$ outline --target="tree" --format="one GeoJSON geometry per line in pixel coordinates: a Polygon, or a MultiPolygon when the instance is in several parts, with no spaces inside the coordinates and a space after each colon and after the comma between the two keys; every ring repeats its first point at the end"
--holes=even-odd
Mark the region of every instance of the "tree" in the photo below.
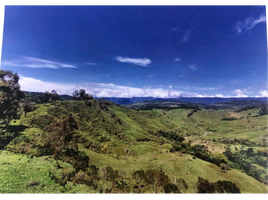
{"type": "Polygon", "coordinates": [[[236,184],[230,181],[224,180],[220,180],[214,183],[214,184],[218,193],[241,193],[239,188],[236,185],[236,184]]]}
{"type": "Polygon", "coordinates": [[[176,193],[181,193],[178,188],[178,186],[172,183],[168,183],[164,185],[164,192],[167,193],[173,193],[171,192],[176,193]]]}
{"type": "Polygon", "coordinates": [[[34,109],[34,104],[32,101],[31,103],[29,99],[25,99],[27,100],[24,100],[22,105],[25,117],[27,116],[25,115],[29,112],[33,111],[34,109]]]}
{"type": "Polygon", "coordinates": [[[77,91],[76,89],[73,94],[73,99],[75,100],[79,100],[79,95],[80,97],[79,93],[78,89],[77,91]]]}
{"type": "Polygon", "coordinates": [[[59,97],[56,91],[53,89],[50,95],[51,100],[53,101],[57,101],[59,98],[59,97]]]}
{"type": "Polygon", "coordinates": [[[43,103],[48,103],[50,98],[50,94],[47,90],[43,96],[43,103]]]}
{"type": "Polygon", "coordinates": [[[200,177],[198,177],[197,187],[198,191],[198,193],[215,193],[216,191],[216,187],[215,189],[214,183],[209,182],[207,179],[204,179],[200,177]]]}
{"type": "Polygon", "coordinates": [[[20,91],[20,86],[18,82],[19,81],[19,77],[17,73],[13,73],[12,71],[8,71],[0,70],[0,121],[5,121],[6,126],[8,125],[11,120],[17,117],[17,110],[19,107],[19,103],[20,99],[24,96],[24,93],[20,91]]]}
{"type": "Polygon", "coordinates": [[[73,99],[76,100],[88,100],[93,99],[93,96],[88,94],[89,93],[86,93],[85,89],[80,89],[79,91],[77,90],[74,91],[73,95],[73,99]]]}

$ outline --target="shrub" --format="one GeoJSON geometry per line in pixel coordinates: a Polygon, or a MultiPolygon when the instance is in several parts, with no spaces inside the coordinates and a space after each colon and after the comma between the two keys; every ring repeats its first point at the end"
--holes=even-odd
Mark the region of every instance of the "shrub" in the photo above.
{"type": "Polygon", "coordinates": [[[168,183],[164,185],[164,192],[167,193],[181,193],[178,188],[178,186],[172,183],[168,183]]]}
{"type": "Polygon", "coordinates": [[[219,167],[220,163],[227,163],[228,159],[226,156],[221,153],[213,153],[211,154],[212,160],[212,162],[218,165],[219,167]]]}
{"type": "Polygon", "coordinates": [[[210,182],[206,179],[204,179],[200,177],[198,177],[197,187],[198,191],[198,193],[215,193],[216,191],[216,189],[213,183],[210,182]]]}
{"type": "Polygon", "coordinates": [[[224,163],[220,163],[219,165],[222,170],[229,170],[229,165],[224,163]]]}
{"type": "Polygon", "coordinates": [[[222,193],[241,193],[239,188],[237,187],[235,183],[229,181],[223,180],[224,181],[220,180],[216,182],[215,183],[215,184],[217,192],[222,193]]]}

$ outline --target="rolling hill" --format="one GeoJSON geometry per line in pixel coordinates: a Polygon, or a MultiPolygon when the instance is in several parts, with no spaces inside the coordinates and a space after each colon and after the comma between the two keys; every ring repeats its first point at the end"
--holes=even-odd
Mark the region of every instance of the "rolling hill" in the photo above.
{"type": "Polygon", "coordinates": [[[163,101],[159,100],[145,102],[149,104],[159,104],[150,110],[140,110],[127,108],[102,99],[93,99],[85,101],[61,101],[44,104],[37,104],[36,109],[11,122],[9,130],[1,133],[0,170],[0,193],[134,193],[156,193],[170,192],[195,193],[199,191],[197,184],[200,177],[207,180],[215,185],[215,192],[229,192],[225,185],[221,191],[218,181],[227,181],[229,186],[235,184],[242,193],[267,193],[267,186],[264,177],[268,175],[261,169],[267,169],[265,155],[260,153],[267,151],[267,115],[257,116],[258,109],[245,110],[238,113],[231,109],[219,110],[206,109],[191,103],[163,101]],[[253,149],[250,156],[246,156],[242,164],[253,166],[248,170],[237,164],[236,156],[240,153],[247,153],[249,148],[253,149]],[[162,105],[170,107],[178,107],[175,109],[160,109],[162,105]],[[235,120],[228,121],[221,119],[235,117],[235,120]],[[222,152],[232,152],[233,161],[230,156],[222,152]],[[261,172],[258,175],[254,174],[257,169],[261,172]],[[228,165],[228,170],[223,164],[228,165]]]}

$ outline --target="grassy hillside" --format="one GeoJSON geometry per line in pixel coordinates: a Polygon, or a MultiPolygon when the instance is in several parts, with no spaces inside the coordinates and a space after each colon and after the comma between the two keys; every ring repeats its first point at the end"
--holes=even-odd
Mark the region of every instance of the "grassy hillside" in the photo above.
{"type": "MultiPolygon", "coordinates": [[[[220,167],[220,161],[228,165],[227,157],[222,154],[229,147],[234,152],[243,145],[251,146],[256,154],[263,151],[267,147],[265,138],[267,134],[267,116],[254,117],[258,111],[253,109],[244,111],[238,113],[233,110],[212,110],[200,109],[193,112],[196,108],[191,107],[167,110],[160,109],[148,110],[134,110],[117,105],[107,101],[93,99],[86,101],[64,101],[37,105],[37,109],[10,123],[10,128],[7,132],[1,133],[2,150],[0,152],[0,193],[7,193],[136,193],[159,193],[168,192],[173,188],[172,192],[193,193],[198,192],[197,184],[199,176],[214,183],[220,180],[226,180],[235,184],[242,193],[267,193],[267,185],[260,182],[265,174],[261,173],[259,181],[246,173],[243,168],[232,168],[228,170],[220,167]],[[236,116],[237,120],[227,121],[221,119],[236,116]],[[38,181],[36,185],[26,186],[33,181],[38,181]],[[198,145],[204,143],[204,147],[198,145]]],[[[260,170],[268,168],[256,166],[260,170]]]]}

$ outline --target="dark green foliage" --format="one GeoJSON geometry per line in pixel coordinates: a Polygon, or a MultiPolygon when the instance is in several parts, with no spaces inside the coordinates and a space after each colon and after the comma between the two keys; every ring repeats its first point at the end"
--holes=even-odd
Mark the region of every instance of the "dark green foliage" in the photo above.
{"type": "Polygon", "coordinates": [[[216,189],[214,185],[215,184],[210,182],[206,179],[204,179],[200,177],[198,177],[197,187],[198,191],[198,193],[216,193],[216,189]]]}
{"type": "Polygon", "coordinates": [[[51,101],[55,101],[59,100],[59,96],[55,90],[52,90],[51,94],[50,92],[50,97],[51,101]]]}
{"type": "Polygon", "coordinates": [[[234,112],[240,112],[253,109],[261,107],[258,105],[250,105],[248,106],[247,106],[240,108],[234,112]]]}
{"type": "Polygon", "coordinates": [[[164,185],[164,192],[167,193],[181,193],[179,190],[177,185],[170,183],[168,183],[164,185]]]}
{"type": "Polygon", "coordinates": [[[134,104],[129,106],[131,108],[142,110],[149,110],[158,109],[162,109],[167,111],[175,109],[192,109],[196,110],[195,113],[197,110],[201,110],[199,107],[193,104],[179,101],[171,101],[171,103],[169,104],[166,103],[165,100],[158,99],[160,100],[148,101],[144,101],[142,105],[138,105],[138,106],[134,104]]]}
{"type": "Polygon", "coordinates": [[[214,184],[218,193],[241,193],[239,188],[237,187],[235,183],[228,181],[224,180],[220,180],[214,183],[214,184]]]}
{"type": "Polygon", "coordinates": [[[171,131],[167,132],[163,130],[158,130],[157,132],[149,131],[149,133],[156,136],[161,137],[161,136],[170,140],[174,142],[180,143],[186,139],[183,136],[183,135],[171,131]]]}
{"type": "Polygon", "coordinates": [[[53,116],[46,114],[42,114],[44,115],[36,115],[30,119],[30,125],[34,126],[32,127],[37,127],[43,129],[43,130],[54,121],[55,118],[53,116]]]}
{"type": "Polygon", "coordinates": [[[27,137],[23,135],[22,135],[19,133],[23,131],[28,127],[21,125],[17,126],[10,126],[6,127],[6,129],[1,131],[0,134],[0,149],[5,149],[7,145],[19,136],[21,136],[22,137],[16,141],[19,143],[19,141],[21,138],[21,142],[25,142],[24,139],[26,140],[27,137]]]}
{"type": "Polygon", "coordinates": [[[155,169],[149,169],[148,171],[147,169],[144,177],[146,183],[149,184],[153,185],[154,191],[157,192],[159,187],[162,187],[169,182],[169,179],[167,175],[165,175],[165,173],[161,170],[159,171],[155,169]]]}
{"type": "Polygon", "coordinates": [[[8,71],[0,70],[0,122],[4,121],[5,122],[5,126],[7,126],[12,119],[16,119],[17,117],[17,110],[19,107],[19,102],[22,98],[24,95],[24,93],[20,91],[20,86],[18,82],[19,81],[19,77],[17,73],[13,73],[12,71],[8,71]]]}
{"type": "Polygon", "coordinates": [[[221,121],[229,121],[238,120],[238,118],[234,117],[224,117],[226,118],[222,118],[221,121]]]}
{"type": "Polygon", "coordinates": [[[76,100],[88,100],[93,99],[93,96],[86,93],[84,89],[80,89],[79,91],[77,90],[74,91],[73,95],[73,99],[76,100]]]}
{"type": "Polygon", "coordinates": [[[19,136],[13,139],[11,143],[12,144],[16,145],[17,144],[24,142],[26,143],[30,142],[29,138],[27,136],[23,135],[19,135],[19,136]]]}
{"type": "Polygon", "coordinates": [[[46,91],[43,96],[42,103],[48,103],[50,99],[50,93],[46,91]]]}
{"type": "Polygon", "coordinates": [[[259,115],[262,116],[263,115],[267,115],[268,113],[268,109],[266,105],[264,106],[262,106],[259,111],[259,115]]]}
{"type": "Polygon", "coordinates": [[[228,181],[224,180],[220,180],[214,183],[210,182],[206,179],[204,179],[200,177],[198,177],[197,188],[198,189],[198,193],[240,193],[240,189],[237,187],[235,183],[228,181]]]}
{"type": "Polygon", "coordinates": [[[188,114],[187,117],[189,117],[195,113],[196,112],[198,112],[196,111],[201,109],[199,108],[197,108],[195,109],[188,114]]]}

